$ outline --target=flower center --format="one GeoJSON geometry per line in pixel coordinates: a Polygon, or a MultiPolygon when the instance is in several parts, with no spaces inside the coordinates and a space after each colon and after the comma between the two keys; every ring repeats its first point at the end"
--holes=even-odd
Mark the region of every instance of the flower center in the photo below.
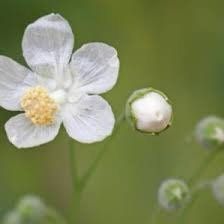
{"type": "Polygon", "coordinates": [[[54,99],[50,97],[48,92],[46,88],[39,86],[29,88],[21,98],[21,107],[24,109],[26,117],[28,117],[34,124],[39,125],[49,125],[53,123],[55,119],[55,115],[58,109],[58,106],[54,99]]]}

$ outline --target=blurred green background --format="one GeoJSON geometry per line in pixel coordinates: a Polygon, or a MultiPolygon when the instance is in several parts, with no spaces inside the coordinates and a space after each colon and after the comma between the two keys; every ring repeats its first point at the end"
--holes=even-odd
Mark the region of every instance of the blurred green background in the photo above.
{"type": "MultiPolygon", "coordinates": [[[[172,127],[158,137],[144,135],[134,132],[126,123],[122,128],[120,133],[114,141],[84,193],[80,215],[80,224],[150,224],[150,216],[156,200],[157,188],[162,180],[169,177],[189,178],[206,156],[206,152],[195,143],[192,137],[192,133],[196,122],[202,117],[212,114],[224,116],[223,98],[224,94],[224,2],[220,0],[207,1],[201,0],[178,1],[172,0],[62,0],[1,0],[0,13],[0,54],[8,56],[24,64],[21,47],[21,41],[25,27],[39,17],[52,12],[58,12],[68,20],[76,36],[76,50],[84,43],[96,41],[105,42],[113,46],[118,50],[121,66],[119,82],[115,88],[104,96],[112,105],[117,116],[123,108],[126,100],[132,91],[139,88],[151,86],[165,92],[169,97],[173,104],[175,115],[172,127]]],[[[9,143],[6,137],[3,124],[14,114],[1,109],[0,114],[0,219],[7,210],[12,208],[17,200],[25,194],[30,193],[39,195],[49,204],[56,208],[68,218],[71,193],[71,180],[69,168],[68,145],[68,136],[62,131],[54,142],[35,149],[18,150],[9,143]]],[[[224,209],[217,204],[209,191],[204,191],[189,213],[189,224],[218,224],[224,222],[224,209]]],[[[103,144],[83,145],[77,143],[78,160],[81,175],[96,156],[103,144]]],[[[204,174],[204,178],[212,178],[224,172],[224,152],[211,165],[204,174]]],[[[177,223],[175,215],[162,213],[157,223],[177,223]]]]}

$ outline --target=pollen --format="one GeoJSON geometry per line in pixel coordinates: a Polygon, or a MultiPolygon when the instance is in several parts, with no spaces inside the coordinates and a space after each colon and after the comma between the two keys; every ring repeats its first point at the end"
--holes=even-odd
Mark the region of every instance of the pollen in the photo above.
{"type": "Polygon", "coordinates": [[[22,97],[21,100],[21,107],[24,109],[26,117],[30,119],[34,125],[48,125],[52,124],[55,120],[55,116],[58,109],[58,106],[56,102],[50,96],[47,89],[43,87],[39,86],[29,88],[22,97]]]}

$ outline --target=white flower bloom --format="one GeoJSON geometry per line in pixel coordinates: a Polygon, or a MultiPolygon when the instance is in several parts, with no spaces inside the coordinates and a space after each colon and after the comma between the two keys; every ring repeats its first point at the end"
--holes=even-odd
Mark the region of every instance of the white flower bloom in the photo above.
{"type": "Polygon", "coordinates": [[[26,68],[7,57],[0,56],[0,105],[6,109],[16,111],[24,111],[24,112],[12,118],[6,123],[5,128],[9,139],[17,148],[24,148],[37,146],[48,142],[54,139],[58,133],[61,124],[63,123],[70,137],[82,143],[91,143],[101,141],[112,133],[115,121],[111,107],[104,99],[97,95],[109,91],[115,84],[118,78],[119,62],[115,48],[103,43],[92,43],[86,44],[72,54],[74,39],[72,31],[68,23],[64,18],[57,14],[50,14],[39,19],[27,27],[25,31],[22,43],[23,54],[25,59],[31,70],[26,68]]]}
{"type": "Polygon", "coordinates": [[[144,88],[146,89],[141,89],[134,92],[130,97],[127,103],[126,110],[126,116],[136,129],[140,131],[148,133],[152,133],[152,134],[161,132],[171,125],[172,115],[172,106],[169,104],[168,99],[163,93],[157,90],[150,88],[144,88]]]}

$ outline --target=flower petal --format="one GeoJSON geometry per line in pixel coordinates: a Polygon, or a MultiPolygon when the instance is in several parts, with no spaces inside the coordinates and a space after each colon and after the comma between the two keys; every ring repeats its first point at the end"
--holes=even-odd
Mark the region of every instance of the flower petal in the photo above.
{"type": "Polygon", "coordinates": [[[51,141],[55,138],[59,131],[61,122],[60,120],[57,120],[54,124],[46,126],[41,126],[35,125],[24,115],[26,114],[19,114],[19,115],[12,117],[5,125],[5,129],[10,142],[18,148],[28,148],[38,146],[51,141]]]}
{"type": "Polygon", "coordinates": [[[85,95],[78,103],[70,104],[66,107],[63,113],[63,121],[65,128],[68,132],[69,136],[80,142],[85,143],[90,143],[102,141],[104,139],[112,133],[115,121],[114,116],[112,110],[110,106],[102,97],[98,96],[89,96],[85,95]]]}
{"type": "Polygon", "coordinates": [[[36,76],[29,70],[28,69],[9,58],[4,56],[0,56],[0,106],[1,106],[8,110],[14,110],[16,111],[21,110],[20,101],[20,99],[26,88],[29,87],[34,86],[37,82],[36,76]]]}
{"type": "Polygon", "coordinates": [[[94,94],[98,94],[103,93],[108,91],[116,84],[118,76],[119,68],[119,60],[117,55],[117,51],[112,47],[106,44],[102,43],[90,43],[84,45],[73,54],[71,64],[71,70],[74,76],[75,81],[77,81],[78,85],[87,93],[94,94]]]}
{"type": "Polygon", "coordinates": [[[58,14],[51,14],[40,18],[36,21],[28,26],[25,31],[22,43],[23,54],[29,66],[36,72],[41,75],[48,77],[57,76],[62,75],[65,67],[68,63],[70,59],[72,53],[74,42],[74,36],[72,32],[71,28],[68,22],[62,17],[58,14]]]}

